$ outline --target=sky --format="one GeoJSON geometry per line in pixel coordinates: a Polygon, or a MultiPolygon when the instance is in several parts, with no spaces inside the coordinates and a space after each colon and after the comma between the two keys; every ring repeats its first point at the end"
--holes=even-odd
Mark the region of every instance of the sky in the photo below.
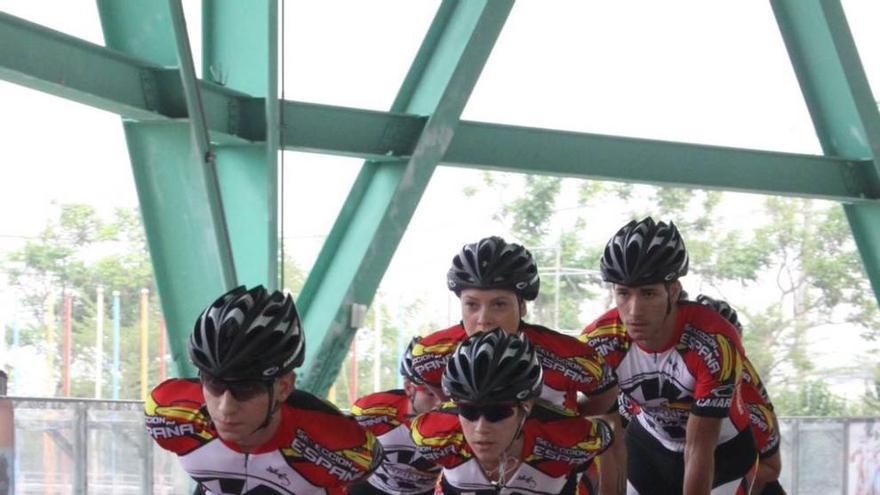
{"type": "MultiPolygon", "coordinates": [[[[767,0],[653,2],[649,1],[559,1],[521,0],[516,3],[464,111],[463,119],[576,131],[811,154],[822,153],[767,0]]],[[[0,134],[3,138],[2,162],[15,167],[0,186],[0,231],[0,257],[39,231],[57,203],[90,202],[106,213],[114,207],[138,205],[120,122],[118,116],[0,81],[0,134]]],[[[290,99],[387,111],[440,1],[433,0],[329,1],[314,2],[285,0],[284,97],[290,99]]],[[[381,289],[383,300],[392,303],[406,296],[424,298],[435,320],[455,321],[456,303],[445,290],[444,277],[451,257],[463,244],[491,234],[507,234],[506,226],[491,218],[500,198],[490,193],[464,200],[459,193],[466,186],[480,185],[481,172],[439,167],[388,270],[381,289]]],[[[361,164],[360,160],[285,151],[285,244],[305,267],[313,260],[361,164]]],[[[103,45],[94,1],[0,0],[0,10],[103,45]]],[[[880,1],[848,0],[843,3],[872,87],[880,88],[880,1]]],[[[625,220],[623,211],[593,211],[593,240],[606,239],[625,220]]],[[[193,46],[199,46],[198,1],[184,1],[193,46]]],[[[14,318],[15,294],[0,290],[0,321],[14,318]]],[[[736,193],[737,212],[758,211],[761,196],[736,193]]],[[[727,219],[735,227],[748,225],[750,215],[737,214],[727,219]]]]}

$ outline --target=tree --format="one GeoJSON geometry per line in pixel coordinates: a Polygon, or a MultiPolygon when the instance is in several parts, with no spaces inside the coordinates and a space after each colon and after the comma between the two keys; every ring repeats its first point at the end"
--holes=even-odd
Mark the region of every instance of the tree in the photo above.
{"type": "MultiPolygon", "coordinates": [[[[731,229],[724,215],[733,208],[728,196],[720,192],[677,188],[625,185],[545,177],[504,174],[489,176],[484,182],[500,195],[523,191],[502,201],[496,215],[510,224],[512,233],[535,253],[542,271],[542,293],[532,310],[532,319],[550,325],[557,284],[543,271],[558,264],[551,258],[557,250],[540,248],[557,244],[561,259],[559,265],[595,269],[605,240],[596,240],[586,244],[578,233],[589,227],[590,206],[601,196],[604,207],[626,212],[629,218],[673,219],[684,234],[691,258],[690,273],[697,276],[683,281],[693,297],[706,288],[738,309],[745,324],[744,344],[753,363],[768,384],[772,394],[781,396],[780,414],[803,413],[827,414],[837,410],[831,392],[816,385],[810,375],[815,366],[807,348],[808,331],[826,325],[848,325],[861,327],[865,338],[875,340],[880,333],[880,314],[841,207],[813,200],[767,197],[750,230],[731,229]],[[559,223],[557,200],[569,181],[581,192],[578,205],[585,214],[567,225],[559,223]],[[767,293],[763,304],[744,305],[726,295],[749,291],[767,293]],[[523,177],[521,187],[511,186],[516,177],[523,177]],[[805,397],[811,400],[796,402],[796,397],[805,397]]],[[[579,307],[585,299],[595,298],[601,287],[596,277],[585,276],[572,283],[566,280],[559,283],[562,328],[577,328],[586,322],[577,321],[579,307]]]]}

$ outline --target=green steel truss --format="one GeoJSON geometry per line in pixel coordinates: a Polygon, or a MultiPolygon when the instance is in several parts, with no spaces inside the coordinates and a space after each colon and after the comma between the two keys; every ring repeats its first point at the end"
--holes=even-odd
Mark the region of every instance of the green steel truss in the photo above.
{"type": "Polygon", "coordinates": [[[880,119],[839,0],[771,0],[825,154],[819,156],[700,145],[463,121],[459,117],[512,7],[512,0],[443,1],[390,111],[383,112],[277,99],[277,1],[212,0],[203,5],[203,80],[195,79],[179,0],[97,1],[107,47],[99,46],[0,12],[0,78],[122,115],[127,141],[175,361],[183,374],[190,371],[183,344],[198,310],[222,291],[238,283],[277,286],[277,153],[280,148],[358,157],[366,160],[299,298],[309,342],[308,362],[301,385],[319,393],[328,389],[354,333],[348,322],[352,303],[368,305],[437,164],[454,166],[831,199],[843,203],[868,274],[880,300],[880,119]]]}

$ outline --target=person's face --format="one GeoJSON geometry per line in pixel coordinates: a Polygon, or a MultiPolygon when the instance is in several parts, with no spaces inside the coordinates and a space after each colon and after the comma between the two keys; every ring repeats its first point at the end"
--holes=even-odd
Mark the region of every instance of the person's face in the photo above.
{"type": "Polygon", "coordinates": [[[263,381],[222,381],[202,374],[202,387],[206,406],[216,429],[221,438],[234,443],[245,449],[258,447],[270,438],[277,426],[278,413],[274,413],[269,427],[257,430],[265,420],[269,404],[268,386],[274,387],[274,396],[276,401],[282,401],[292,392],[294,378],[291,373],[278,378],[270,385],[263,381]]]}
{"type": "Polygon", "coordinates": [[[501,328],[508,333],[517,333],[520,321],[526,314],[525,302],[520,300],[513,291],[501,289],[471,289],[462,290],[460,298],[463,324],[468,336],[497,328],[501,328]]]}
{"type": "Polygon", "coordinates": [[[668,338],[669,320],[667,313],[668,301],[676,302],[681,288],[679,281],[670,284],[668,292],[665,284],[661,283],[632,287],[615,284],[613,288],[615,301],[620,317],[625,325],[629,336],[634,340],[650,348],[663,346],[668,338]]]}
{"type": "Polygon", "coordinates": [[[441,397],[435,394],[431,388],[425,385],[416,385],[408,380],[404,380],[404,388],[407,395],[410,399],[413,410],[409,413],[417,415],[431,410],[441,403],[441,397]]]}
{"type": "Polygon", "coordinates": [[[513,442],[524,413],[523,409],[514,404],[491,404],[478,407],[458,403],[459,411],[459,418],[464,436],[468,444],[481,463],[492,464],[499,462],[503,453],[513,442]],[[507,416],[500,419],[498,416],[507,416]],[[478,412],[478,417],[474,418],[478,412]]]}

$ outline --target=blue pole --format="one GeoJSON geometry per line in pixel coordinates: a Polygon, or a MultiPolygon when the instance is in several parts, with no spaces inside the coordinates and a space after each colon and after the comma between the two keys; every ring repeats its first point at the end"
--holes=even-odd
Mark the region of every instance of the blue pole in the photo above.
{"type": "Polygon", "coordinates": [[[112,371],[112,396],[114,400],[119,400],[120,380],[120,295],[119,291],[113,291],[112,296],[112,354],[113,358],[112,371]]]}

